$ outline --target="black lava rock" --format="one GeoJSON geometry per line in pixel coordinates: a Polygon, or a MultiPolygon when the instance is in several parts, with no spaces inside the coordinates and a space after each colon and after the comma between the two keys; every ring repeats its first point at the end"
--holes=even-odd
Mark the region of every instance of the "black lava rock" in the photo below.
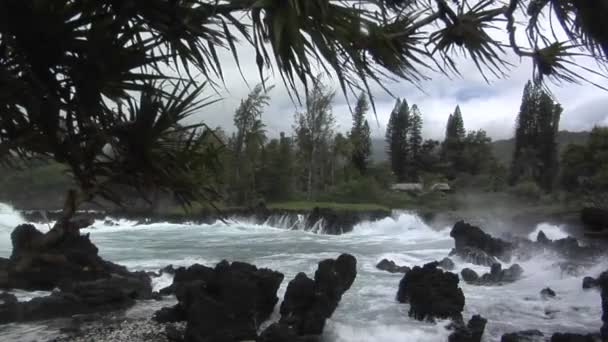
{"type": "Polygon", "coordinates": [[[382,259],[376,266],[378,269],[390,272],[391,273],[406,273],[411,270],[410,269],[409,267],[405,266],[399,266],[394,263],[394,261],[386,259],[382,259]]]}
{"type": "Polygon", "coordinates": [[[449,318],[456,319],[461,319],[461,315],[465,301],[464,295],[461,288],[458,287],[459,281],[458,275],[437,268],[438,263],[435,262],[424,265],[423,267],[416,266],[402,278],[397,295],[397,300],[401,303],[410,303],[409,316],[419,320],[439,318],[445,319],[449,318]]]}
{"type": "Polygon", "coordinates": [[[540,292],[541,298],[546,299],[552,298],[556,297],[556,293],[550,288],[549,287],[542,289],[540,292]]]}

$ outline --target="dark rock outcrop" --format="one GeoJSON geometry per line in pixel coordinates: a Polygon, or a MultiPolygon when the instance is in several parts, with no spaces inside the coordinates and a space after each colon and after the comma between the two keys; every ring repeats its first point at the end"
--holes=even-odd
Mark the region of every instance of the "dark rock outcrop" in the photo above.
{"type": "Polygon", "coordinates": [[[455,239],[455,253],[459,255],[463,254],[466,247],[471,247],[482,251],[489,255],[500,259],[507,262],[510,260],[511,254],[514,247],[511,243],[495,238],[484,232],[478,227],[468,224],[463,221],[460,221],[455,224],[449,235],[455,239]]]}
{"type": "Polygon", "coordinates": [[[410,303],[409,316],[419,320],[439,318],[445,319],[450,318],[456,320],[461,319],[461,315],[465,302],[464,294],[459,286],[458,288],[459,280],[458,275],[437,268],[438,264],[439,263],[435,262],[424,265],[423,267],[416,266],[401,279],[397,296],[397,300],[401,303],[410,303]]]}
{"type": "Polygon", "coordinates": [[[352,255],[342,254],[336,259],[329,259],[321,261],[315,274],[314,280],[310,279],[303,273],[299,273],[288,285],[283,302],[280,309],[281,319],[264,330],[257,341],[270,342],[317,341],[323,331],[326,319],[330,317],[337,307],[344,293],[350,288],[356,277],[356,260],[352,255]]]}
{"type": "Polygon", "coordinates": [[[556,297],[556,293],[550,288],[548,287],[541,290],[540,293],[541,298],[546,299],[554,298],[556,297]]]}
{"type": "Polygon", "coordinates": [[[501,338],[501,342],[539,342],[544,341],[544,337],[543,333],[538,330],[526,330],[522,331],[504,334],[501,338]]]}
{"type": "Polygon", "coordinates": [[[550,238],[549,240],[548,238],[542,230],[537,234],[537,237],[536,242],[540,244],[550,244],[551,242],[550,238]]]}
{"type": "Polygon", "coordinates": [[[462,248],[459,250],[454,249],[450,252],[449,256],[458,256],[465,262],[471,263],[477,265],[486,266],[490,267],[490,266],[499,262],[496,258],[477,248],[467,246],[462,248]]]}
{"type": "Polygon", "coordinates": [[[461,271],[461,276],[463,280],[467,283],[472,283],[478,280],[479,279],[479,275],[473,270],[469,268],[466,268],[461,271]]]}
{"type": "Polygon", "coordinates": [[[475,285],[496,286],[514,282],[520,279],[523,273],[523,269],[518,264],[514,264],[507,269],[503,270],[501,264],[497,263],[497,264],[492,265],[491,272],[484,274],[480,277],[473,270],[467,269],[463,269],[461,272],[462,279],[469,284],[475,285]]]}
{"type": "MultiPolygon", "coordinates": [[[[5,267],[5,271],[8,275],[8,280],[4,287],[9,288],[18,288],[28,290],[51,290],[58,287],[62,288],[74,283],[105,279],[109,279],[116,276],[124,278],[132,278],[134,282],[148,282],[147,286],[141,283],[142,287],[149,287],[150,281],[149,277],[142,273],[129,272],[126,268],[104,260],[98,255],[98,249],[90,240],[88,235],[81,235],[78,230],[91,222],[84,220],[75,220],[67,223],[61,229],[62,235],[53,230],[44,234],[31,225],[25,224],[16,227],[11,234],[13,249],[8,263],[5,267]]],[[[140,297],[147,297],[141,293],[140,297]]],[[[0,282],[2,279],[0,270],[0,282]]]]}
{"type": "Polygon", "coordinates": [[[445,269],[444,270],[450,271],[454,269],[455,268],[455,264],[454,263],[450,258],[447,257],[438,262],[438,267],[445,269]]]}
{"type": "Polygon", "coordinates": [[[394,261],[386,259],[382,259],[376,266],[378,269],[392,273],[406,273],[411,270],[410,269],[409,267],[405,266],[400,266],[396,265],[394,261]]]}
{"type": "Polygon", "coordinates": [[[587,276],[583,278],[582,284],[582,288],[586,290],[594,288],[597,288],[599,285],[598,280],[595,279],[595,278],[588,276],[587,276]]]}
{"type": "MultiPolygon", "coordinates": [[[[283,279],[283,274],[266,269],[259,269],[252,265],[244,263],[222,261],[213,269],[198,265],[193,266],[187,269],[178,269],[173,284],[179,303],[172,313],[173,317],[182,310],[187,320],[186,341],[198,342],[207,341],[226,341],[251,340],[256,339],[258,326],[270,316],[278,300],[276,293],[283,279]]],[[[167,313],[157,313],[157,318],[167,313]]]]}
{"type": "Polygon", "coordinates": [[[356,277],[356,260],[352,255],[342,254],[336,259],[329,259],[321,261],[315,274],[314,281],[310,279],[303,273],[299,273],[288,285],[283,302],[280,309],[281,317],[280,323],[294,328],[297,335],[321,335],[327,318],[331,317],[343,295],[351,286],[356,277]]]}
{"type": "Polygon", "coordinates": [[[14,296],[3,294],[0,298],[4,303],[0,305],[0,323],[33,321],[64,317],[69,317],[76,314],[87,314],[125,309],[134,304],[134,299],[149,298],[152,292],[149,286],[149,280],[138,282],[135,278],[115,276],[109,278],[72,283],[67,287],[59,291],[52,292],[49,296],[35,298],[26,302],[18,302],[14,296]]]}
{"type": "Polygon", "coordinates": [[[455,330],[448,338],[448,342],[481,342],[482,337],[487,323],[487,320],[479,315],[474,315],[469,321],[467,325],[461,324],[456,324],[455,330]]]}
{"type": "Polygon", "coordinates": [[[602,273],[599,277],[597,281],[601,290],[602,320],[603,324],[601,328],[601,336],[604,341],[608,340],[608,271],[602,273]]]}
{"type": "Polygon", "coordinates": [[[591,334],[583,335],[584,334],[564,333],[556,333],[551,337],[550,341],[553,342],[599,342],[600,340],[596,338],[591,334]]]}
{"type": "Polygon", "coordinates": [[[153,320],[159,323],[170,323],[186,321],[188,319],[187,314],[181,306],[178,304],[172,307],[166,307],[159,310],[154,313],[153,320]]]}

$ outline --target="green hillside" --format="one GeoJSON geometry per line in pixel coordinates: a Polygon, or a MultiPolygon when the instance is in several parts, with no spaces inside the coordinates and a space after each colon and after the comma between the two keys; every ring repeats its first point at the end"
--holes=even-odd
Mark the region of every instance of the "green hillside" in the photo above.
{"type": "MultiPolygon", "coordinates": [[[[494,141],[492,144],[494,156],[504,165],[509,165],[511,162],[515,143],[514,138],[494,141]]],[[[560,151],[568,145],[571,144],[577,144],[582,145],[586,143],[589,135],[587,131],[580,132],[560,131],[557,136],[557,140],[560,151]]]]}

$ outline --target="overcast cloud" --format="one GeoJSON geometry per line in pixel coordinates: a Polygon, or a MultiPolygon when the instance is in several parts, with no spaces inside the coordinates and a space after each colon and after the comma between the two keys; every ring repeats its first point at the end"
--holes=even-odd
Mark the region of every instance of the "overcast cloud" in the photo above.
{"type": "MultiPolygon", "coordinates": [[[[417,104],[421,111],[424,120],[423,131],[425,138],[441,139],[444,134],[445,124],[448,116],[454,109],[456,105],[460,105],[466,130],[485,129],[493,139],[509,138],[513,135],[515,119],[518,112],[524,86],[532,74],[531,62],[526,59],[522,61],[510,54],[509,59],[516,65],[510,70],[508,79],[492,80],[488,85],[471,61],[461,58],[459,66],[463,77],[450,80],[445,76],[434,73],[428,73],[432,80],[421,83],[422,91],[407,82],[385,83],[391,92],[397,96],[406,99],[410,105],[417,104]]],[[[232,118],[235,110],[242,98],[246,97],[251,88],[260,81],[253,50],[243,44],[239,54],[244,77],[249,85],[244,82],[229,52],[222,52],[220,56],[223,62],[226,88],[218,90],[223,100],[202,110],[196,118],[204,121],[211,126],[220,126],[229,132],[233,130],[232,118]]],[[[565,109],[561,119],[560,129],[574,131],[587,130],[597,124],[608,125],[608,93],[591,85],[566,84],[561,86],[550,86],[555,96],[565,109]]],[[[294,111],[299,110],[289,97],[280,77],[269,74],[269,83],[277,86],[271,91],[271,104],[265,111],[263,118],[269,135],[273,137],[278,136],[280,132],[292,132],[294,111]]],[[[377,120],[372,111],[367,115],[375,137],[383,136],[387,121],[396,100],[377,86],[373,90],[377,111],[377,120]]],[[[328,80],[337,90],[333,110],[337,125],[337,130],[344,132],[350,129],[351,115],[346,101],[335,82],[328,80]]],[[[606,80],[594,79],[606,86],[606,80]]]]}

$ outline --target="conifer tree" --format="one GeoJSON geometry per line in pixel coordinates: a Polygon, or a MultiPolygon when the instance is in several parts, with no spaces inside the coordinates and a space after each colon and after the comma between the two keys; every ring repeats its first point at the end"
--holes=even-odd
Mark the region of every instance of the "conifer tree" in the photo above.
{"type": "Polygon", "coordinates": [[[410,117],[410,110],[406,100],[397,99],[388,123],[386,133],[386,139],[388,147],[387,154],[388,152],[392,170],[398,182],[403,182],[407,180],[408,148],[408,133],[410,117]]]}
{"type": "Polygon", "coordinates": [[[364,93],[361,93],[358,99],[352,115],[353,123],[349,137],[352,145],[352,152],[351,159],[354,166],[361,174],[365,174],[368,166],[368,160],[371,153],[371,143],[370,128],[368,122],[364,117],[369,109],[367,98],[364,93]]]}

